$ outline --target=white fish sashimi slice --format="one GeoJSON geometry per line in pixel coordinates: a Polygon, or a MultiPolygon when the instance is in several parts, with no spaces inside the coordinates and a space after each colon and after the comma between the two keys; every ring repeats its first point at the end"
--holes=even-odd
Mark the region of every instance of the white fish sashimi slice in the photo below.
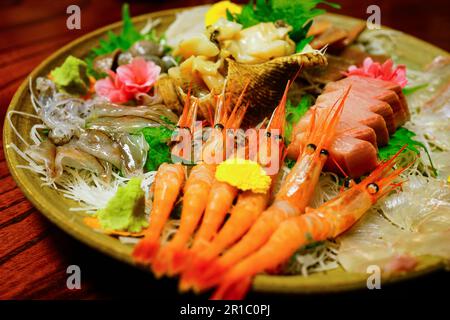
{"type": "Polygon", "coordinates": [[[397,250],[394,245],[404,232],[404,231],[396,227],[384,218],[375,210],[371,210],[350,230],[342,236],[338,238],[340,245],[338,252],[338,261],[345,270],[351,272],[366,273],[367,267],[374,264],[381,266],[386,264],[397,254],[397,250]]]}
{"type": "Polygon", "coordinates": [[[445,230],[450,228],[450,189],[448,184],[441,180],[412,175],[407,182],[403,184],[402,191],[394,194],[388,197],[380,203],[380,208],[385,216],[393,223],[403,229],[414,232],[437,231],[445,230]]]}
{"type": "Polygon", "coordinates": [[[348,232],[338,239],[340,243],[340,248],[338,254],[338,260],[345,270],[352,272],[366,272],[367,266],[375,264],[386,270],[393,271],[390,267],[398,257],[417,257],[423,255],[431,255],[450,260],[450,190],[448,185],[442,181],[436,179],[417,176],[411,176],[409,181],[404,184],[402,192],[393,194],[380,203],[378,210],[373,209],[358,223],[348,232]]]}

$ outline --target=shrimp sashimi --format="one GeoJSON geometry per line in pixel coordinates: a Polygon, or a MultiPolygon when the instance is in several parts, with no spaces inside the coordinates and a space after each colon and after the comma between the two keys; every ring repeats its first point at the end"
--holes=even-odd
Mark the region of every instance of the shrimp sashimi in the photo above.
{"type": "MultiPolygon", "coordinates": [[[[149,227],[145,232],[145,236],[135,247],[133,253],[133,257],[138,263],[145,264],[150,264],[153,260],[160,247],[160,236],[174,206],[185,180],[185,168],[181,163],[172,164],[164,163],[159,167],[152,187],[154,193],[152,207],[150,215],[149,227]]],[[[190,99],[190,92],[189,92],[181,115],[177,127],[181,130],[189,129],[192,133],[195,124],[196,114],[196,104],[191,104],[190,99]]],[[[179,156],[184,156],[175,152],[176,145],[171,149],[179,156]]]]}
{"type": "MultiPolygon", "coordinates": [[[[222,150],[223,143],[226,133],[224,129],[235,129],[239,128],[248,107],[241,104],[244,91],[228,118],[224,122],[224,117],[228,115],[226,111],[222,113],[221,108],[216,108],[216,111],[221,113],[222,117],[216,117],[215,129],[213,131],[210,138],[206,141],[202,156],[202,162],[194,167],[186,183],[183,199],[180,226],[174,237],[159,251],[155,260],[152,266],[153,271],[158,278],[164,274],[173,275],[182,270],[186,256],[185,253],[188,248],[188,243],[199,223],[207,204],[208,195],[215,180],[214,176],[217,163],[213,161],[205,161],[209,155],[207,151],[217,152],[217,150],[222,150]]],[[[223,151],[220,157],[212,156],[217,162],[223,161],[223,151]]],[[[225,103],[224,108],[228,107],[225,103]]]]}
{"type": "MultiPolygon", "coordinates": [[[[199,228],[194,238],[192,249],[196,249],[211,240],[211,239],[220,227],[226,215],[229,211],[238,192],[237,188],[225,182],[215,180],[212,186],[207,199],[207,204],[203,218],[199,228]]],[[[220,121],[215,118],[216,127],[220,127],[220,121]]],[[[231,115],[230,117],[235,117],[235,115],[231,115]]],[[[242,102],[238,101],[238,105],[242,102]]],[[[187,255],[184,259],[188,259],[187,255]]]]}
{"type": "Polygon", "coordinates": [[[218,288],[213,295],[213,299],[242,299],[250,287],[252,277],[258,273],[272,269],[285,262],[301,247],[316,242],[336,237],[346,231],[368,211],[377,200],[400,185],[392,183],[406,168],[399,168],[392,171],[395,159],[403,150],[402,148],[393,158],[379,166],[376,170],[360,183],[345,191],[335,198],[327,202],[316,209],[308,209],[304,215],[290,218],[284,221],[279,225],[266,244],[257,251],[231,268],[223,277],[218,288]]]}
{"type": "Polygon", "coordinates": [[[228,250],[220,257],[211,262],[206,271],[196,281],[198,290],[203,290],[217,284],[224,272],[232,266],[264,245],[281,222],[289,218],[302,214],[309,203],[323,167],[328,157],[327,149],[333,141],[336,125],[344,107],[346,97],[350,90],[350,86],[342,97],[326,112],[321,112],[311,123],[308,132],[307,145],[303,147],[300,155],[296,163],[286,178],[282,186],[276,195],[273,202],[261,215],[240,241],[228,250]]]}
{"type": "MultiPolygon", "coordinates": [[[[212,241],[204,237],[202,242],[195,242],[190,251],[191,261],[188,269],[182,275],[180,282],[180,290],[184,291],[193,285],[195,290],[195,279],[201,275],[206,269],[210,261],[218,256],[227,248],[241,238],[267,206],[272,191],[265,193],[257,193],[250,191],[245,191],[239,195],[236,205],[232,208],[230,216],[218,233],[217,232],[226,215],[219,216],[215,225],[207,231],[210,236],[214,235],[212,241]]],[[[278,147],[279,162],[283,152],[284,145],[282,138],[284,134],[285,120],[285,112],[287,93],[289,86],[289,82],[282,99],[276,109],[275,109],[267,127],[262,132],[265,138],[257,141],[266,146],[265,152],[259,152],[260,158],[267,156],[270,160],[272,153],[272,146],[278,147]],[[277,134],[271,135],[274,130],[278,130],[277,134]],[[271,140],[275,140],[273,144],[271,140]]],[[[268,163],[267,159],[262,159],[258,159],[260,163],[268,163]]],[[[276,175],[271,176],[273,182],[276,175]]]]}
{"type": "Polygon", "coordinates": [[[196,251],[208,245],[208,244],[216,234],[223,222],[238,192],[237,188],[225,182],[215,180],[208,197],[206,210],[201,224],[195,236],[191,250],[196,251]]]}
{"type": "MultiPolygon", "coordinates": [[[[187,244],[197,225],[206,206],[206,202],[201,200],[209,191],[214,180],[215,166],[203,163],[197,165],[193,168],[185,185],[182,205],[182,209],[180,226],[173,239],[169,241],[166,245],[160,249],[155,260],[152,265],[152,269],[157,277],[161,276],[166,265],[167,259],[177,259],[174,250],[182,248],[187,244]]],[[[171,266],[168,266],[169,268],[168,272],[171,273],[171,266]]]]}

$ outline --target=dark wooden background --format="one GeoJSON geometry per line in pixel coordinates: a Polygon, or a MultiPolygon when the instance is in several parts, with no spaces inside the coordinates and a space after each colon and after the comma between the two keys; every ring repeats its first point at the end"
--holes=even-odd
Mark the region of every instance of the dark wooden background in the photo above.
{"type": "MultiPolygon", "coordinates": [[[[155,281],[151,275],[135,269],[103,255],[83,245],[62,232],[41,215],[26,199],[9,174],[4,157],[3,148],[0,142],[0,299],[65,299],[152,298],[156,297],[172,299],[176,298],[176,282],[169,280],[155,281]],[[82,290],[70,290],[66,289],[67,267],[73,264],[80,266],[82,277],[82,290]]],[[[74,39],[97,28],[119,20],[122,1],[114,0],[96,1],[92,0],[0,0],[0,119],[2,124],[7,107],[16,89],[30,71],[55,50],[74,39]],[[66,30],[66,7],[71,4],[80,5],[82,13],[82,29],[74,31],[66,30]]],[[[368,5],[377,4],[381,7],[383,24],[416,36],[450,51],[450,2],[446,0],[393,0],[389,1],[371,0],[334,0],[342,4],[340,13],[361,18],[367,18],[366,9],[368,5]]],[[[387,294],[393,297],[415,294],[421,290],[429,291],[442,284],[443,272],[390,288],[387,294]]],[[[210,1],[129,1],[132,15],[172,8],[214,2],[210,1]]]]}

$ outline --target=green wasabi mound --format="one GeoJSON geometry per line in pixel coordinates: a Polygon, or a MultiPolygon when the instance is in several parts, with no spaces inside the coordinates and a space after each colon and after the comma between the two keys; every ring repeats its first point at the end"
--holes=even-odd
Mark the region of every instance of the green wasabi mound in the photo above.
{"type": "Polygon", "coordinates": [[[145,196],[144,192],[141,188],[141,178],[133,178],[124,186],[119,187],[116,193],[109,201],[106,207],[97,211],[97,216],[102,228],[106,230],[135,232],[139,232],[144,228],[148,226],[148,222],[145,216],[145,196]]]}
{"type": "Polygon", "coordinates": [[[66,93],[74,95],[84,95],[88,92],[89,88],[89,79],[87,75],[87,65],[84,61],[72,56],[68,56],[64,62],[61,66],[54,69],[51,73],[54,82],[59,90],[66,93]]]}

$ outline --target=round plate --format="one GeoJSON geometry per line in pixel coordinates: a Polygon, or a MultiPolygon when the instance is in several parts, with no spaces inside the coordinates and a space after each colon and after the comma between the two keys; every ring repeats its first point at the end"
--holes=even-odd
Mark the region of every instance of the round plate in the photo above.
{"type": "MultiPolygon", "coordinates": [[[[5,120],[3,140],[6,157],[11,174],[28,199],[32,202],[35,207],[54,223],[71,235],[88,245],[124,262],[135,265],[131,257],[132,247],[124,244],[112,237],[96,232],[82,222],[83,214],[71,212],[69,208],[75,206],[75,202],[66,198],[53,189],[46,187],[40,187],[42,182],[37,175],[15,167],[25,162],[12,149],[7,147],[11,143],[23,146],[20,140],[15,136],[9,123],[5,120]]],[[[296,276],[277,276],[261,275],[256,277],[253,286],[255,291],[292,293],[297,292],[328,292],[346,290],[365,287],[367,275],[346,272],[339,268],[328,272],[312,274],[308,277],[296,276]]],[[[54,68],[60,65],[69,54],[79,57],[86,55],[90,49],[98,44],[98,40],[105,36],[108,31],[119,32],[122,24],[119,22],[94,31],[68,44],[56,52],[38,66],[29,76],[33,79],[39,76],[45,76],[54,68]]],[[[398,47],[402,49],[400,56],[403,63],[415,68],[420,68],[431,62],[437,55],[448,55],[448,53],[425,42],[405,34],[399,37],[398,47]]],[[[433,257],[422,257],[418,266],[415,271],[384,279],[384,283],[409,278],[438,269],[444,266],[443,260],[433,257]]],[[[7,111],[16,110],[33,113],[28,87],[28,78],[21,85],[14,96],[7,111]]],[[[176,13],[183,9],[173,9],[140,16],[132,19],[137,26],[143,26],[148,18],[158,18],[162,20],[158,28],[159,33],[165,30],[174,19],[176,13]]],[[[27,136],[30,128],[37,121],[24,117],[13,117],[13,123],[19,132],[27,136]]],[[[361,20],[343,16],[331,14],[327,16],[342,26],[353,24],[361,20]]]]}

